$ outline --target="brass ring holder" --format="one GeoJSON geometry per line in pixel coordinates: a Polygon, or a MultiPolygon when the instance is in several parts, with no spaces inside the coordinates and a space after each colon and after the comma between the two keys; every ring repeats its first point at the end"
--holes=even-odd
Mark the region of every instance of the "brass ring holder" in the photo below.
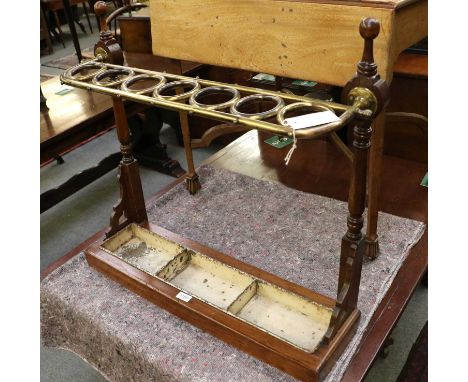
{"type": "Polygon", "coordinates": [[[234,115],[254,119],[265,119],[276,115],[285,105],[283,99],[277,96],[272,95],[258,94],[253,94],[242,98],[235,102],[231,107],[230,112],[234,115]],[[271,101],[276,102],[276,106],[266,111],[257,113],[245,113],[238,111],[238,108],[246,104],[256,100],[263,101],[271,101]]]}
{"type": "Polygon", "coordinates": [[[126,80],[130,77],[134,76],[134,71],[131,69],[122,67],[118,69],[109,69],[99,73],[93,77],[93,81],[92,79],[93,84],[105,87],[116,87],[122,84],[126,80]],[[111,76],[116,76],[120,74],[124,74],[126,77],[109,82],[103,82],[102,79],[111,76]]]}
{"type": "Polygon", "coordinates": [[[166,79],[160,75],[154,75],[140,74],[135,76],[128,78],[123,82],[121,86],[121,90],[131,92],[137,94],[149,94],[153,92],[157,88],[164,85],[166,83],[166,79]],[[129,86],[136,83],[145,80],[157,80],[158,82],[154,85],[141,89],[133,89],[129,88],[129,86]]]}
{"type": "Polygon", "coordinates": [[[185,100],[189,98],[200,89],[200,85],[197,81],[193,80],[182,80],[178,81],[175,81],[167,83],[161,86],[156,88],[153,93],[153,97],[160,98],[171,101],[178,101],[185,100]],[[162,95],[161,93],[165,91],[171,90],[178,87],[192,87],[192,89],[183,93],[174,95],[162,95]]]}
{"type": "Polygon", "coordinates": [[[106,65],[102,63],[96,62],[88,62],[76,65],[72,67],[65,71],[64,76],[79,81],[88,81],[90,80],[100,73],[104,72],[106,69],[106,65]],[[99,69],[91,73],[85,74],[80,74],[80,72],[86,69],[90,69],[91,68],[95,68],[99,69]]]}
{"type": "Polygon", "coordinates": [[[277,116],[277,120],[280,125],[287,126],[287,124],[285,121],[285,117],[286,113],[291,111],[294,110],[305,108],[310,108],[312,113],[313,112],[331,111],[335,114],[334,109],[327,107],[323,105],[319,105],[308,102],[297,102],[288,105],[284,107],[278,112],[277,116]]]}
{"type": "Polygon", "coordinates": [[[240,94],[238,90],[233,88],[228,87],[216,86],[212,86],[201,89],[197,92],[192,95],[189,101],[191,105],[211,110],[220,110],[225,109],[230,107],[240,98],[240,94]],[[231,95],[231,99],[227,101],[221,103],[215,104],[204,104],[196,100],[202,96],[215,95],[213,94],[224,95],[228,94],[231,95]]]}

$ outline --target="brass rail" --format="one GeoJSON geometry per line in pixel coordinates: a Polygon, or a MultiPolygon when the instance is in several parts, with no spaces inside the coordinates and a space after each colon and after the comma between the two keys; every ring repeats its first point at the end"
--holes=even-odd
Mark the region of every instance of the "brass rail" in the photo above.
{"type": "MultiPolygon", "coordinates": [[[[265,132],[282,135],[292,135],[292,129],[289,127],[249,117],[245,117],[218,110],[211,110],[195,105],[187,104],[182,101],[173,101],[151,95],[145,95],[110,87],[98,85],[91,82],[76,79],[72,73],[76,73],[85,68],[89,61],[66,70],[60,77],[62,83],[71,86],[101,93],[149,105],[161,107],[177,111],[184,111],[188,113],[220,121],[239,124],[265,132]]],[[[202,86],[220,86],[235,89],[244,94],[258,94],[279,97],[286,101],[305,102],[311,105],[319,105],[328,107],[339,116],[339,120],[328,124],[296,130],[295,135],[297,139],[309,139],[328,134],[348,124],[358,112],[365,108],[367,102],[363,99],[357,98],[354,103],[350,106],[280,92],[229,84],[177,75],[104,63],[100,63],[98,59],[94,59],[95,63],[103,65],[108,69],[124,70],[133,72],[129,78],[139,74],[144,74],[152,76],[161,76],[170,80],[182,80],[195,82],[202,86]]]]}

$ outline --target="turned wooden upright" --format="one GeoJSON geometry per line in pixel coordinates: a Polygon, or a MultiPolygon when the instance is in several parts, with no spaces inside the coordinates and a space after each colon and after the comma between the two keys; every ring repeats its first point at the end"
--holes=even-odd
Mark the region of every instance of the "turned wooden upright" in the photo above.
{"type": "MultiPolygon", "coordinates": [[[[122,159],[119,165],[119,170],[120,198],[114,206],[110,221],[110,227],[106,234],[107,238],[112,235],[130,223],[134,222],[141,223],[147,220],[147,215],[142,187],[137,160],[133,157],[132,148],[132,141],[124,105],[122,100],[117,96],[113,98],[113,105],[117,134],[120,144],[120,150],[122,155],[122,159]]],[[[113,64],[123,65],[123,54],[119,45],[108,28],[106,20],[107,6],[104,1],[99,1],[94,5],[95,13],[100,21],[100,41],[95,45],[94,49],[95,57],[99,57],[101,61],[113,64]]]]}
{"type": "Polygon", "coordinates": [[[389,99],[389,90],[386,82],[379,77],[373,54],[373,40],[379,35],[380,25],[378,21],[369,17],[360,23],[359,30],[364,42],[363,56],[357,67],[357,71],[353,78],[347,84],[343,90],[342,102],[351,104],[358,97],[364,97],[368,102],[367,109],[358,114],[354,122],[352,143],[354,155],[353,164],[353,171],[349,190],[348,205],[349,213],[347,219],[347,231],[342,240],[341,246],[339,280],[338,282],[337,301],[326,336],[328,342],[336,333],[341,325],[357,306],[363,258],[365,251],[365,242],[362,232],[367,189],[368,157],[371,144],[372,129],[371,125],[374,119],[386,105],[389,99]]]}

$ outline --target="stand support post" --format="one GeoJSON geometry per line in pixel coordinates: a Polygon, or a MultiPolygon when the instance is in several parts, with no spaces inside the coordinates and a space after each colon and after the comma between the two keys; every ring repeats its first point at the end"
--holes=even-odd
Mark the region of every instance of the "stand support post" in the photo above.
{"type": "Polygon", "coordinates": [[[361,111],[356,117],[353,123],[353,149],[354,153],[353,170],[349,191],[348,204],[349,214],[347,220],[347,231],[342,240],[341,247],[337,300],[324,341],[328,343],[336,334],[346,319],[357,307],[361,274],[365,245],[362,232],[367,187],[368,157],[371,140],[373,121],[387,103],[389,90],[385,81],[379,77],[373,55],[373,40],[378,36],[380,29],[380,23],[374,19],[369,18],[362,20],[359,29],[364,41],[364,48],[362,58],[358,65],[356,74],[348,83],[343,90],[343,101],[349,104],[355,102],[359,98],[362,102],[361,111]]]}

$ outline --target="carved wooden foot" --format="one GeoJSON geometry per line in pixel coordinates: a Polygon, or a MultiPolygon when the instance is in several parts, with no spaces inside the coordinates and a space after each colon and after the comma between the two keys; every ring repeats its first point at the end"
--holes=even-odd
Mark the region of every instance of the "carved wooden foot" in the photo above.
{"type": "Polygon", "coordinates": [[[194,173],[195,174],[187,174],[186,181],[186,185],[187,189],[190,193],[192,195],[196,194],[201,188],[201,184],[199,180],[198,174],[194,173]]]}
{"type": "Polygon", "coordinates": [[[373,260],[377,258],[378,257],[379,249],[379,243],[378,238],[377,236],[374,240],[370,240],[366,238],[365,239],[365,255],[368,259],[373,260]]]}
{"type": "Polygon", "coordinates": [[[135,156],[141,166],[145,166],[153,169],[157,171],[177,178],[183,176],[185,173],[185,171],[177,160],[172,159],[167,155],[165,145],[155,145],[140,151],[141,148],[135,147],[135,156]]]}
{"type": "Polygon", "coordinates": [[[181,166],[179,162],[169,157],[167,153],[167,146],[161,143],[159,137],[163,124],[159,109],[152,108],[144,111],[144,119],[137,116],[129,120],[131,130],[134,144],[133,153],[141,166],[145,166],[174,177],[182,177],[186,172],[181,166]]]}

